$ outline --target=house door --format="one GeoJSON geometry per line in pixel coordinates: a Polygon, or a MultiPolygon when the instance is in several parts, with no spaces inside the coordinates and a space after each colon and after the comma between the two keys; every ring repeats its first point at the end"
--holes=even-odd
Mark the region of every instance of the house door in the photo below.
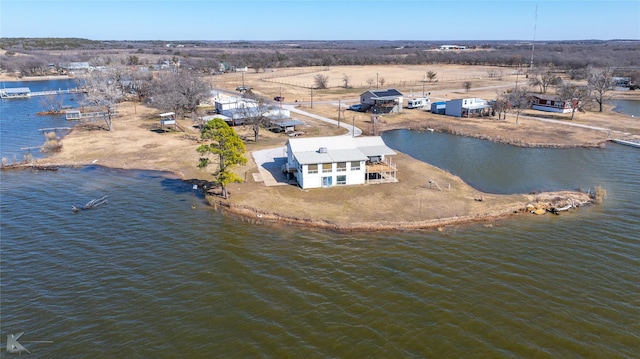
{"type": "Polygon", "coordinates": [[[322,187],[331,187],[332,185],[332,176],[325,176],[327,177],[322,177],[322,187]]]}

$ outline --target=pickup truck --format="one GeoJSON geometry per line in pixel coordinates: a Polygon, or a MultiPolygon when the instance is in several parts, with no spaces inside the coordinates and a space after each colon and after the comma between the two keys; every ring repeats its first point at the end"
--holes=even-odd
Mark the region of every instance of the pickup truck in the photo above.
{"type": "Polygon", "coordinates": [[[362,110],[362,104],[356,104],[349,106],[349,110],[355,111],[357,112],[361,112],[362,110]]]}
{"type": "Polygon", "coordinates": [[[280,102],[282,102],[286,99],[282,96],[277,96],[273,98],[275,99],[273,100],[280,102]]]}

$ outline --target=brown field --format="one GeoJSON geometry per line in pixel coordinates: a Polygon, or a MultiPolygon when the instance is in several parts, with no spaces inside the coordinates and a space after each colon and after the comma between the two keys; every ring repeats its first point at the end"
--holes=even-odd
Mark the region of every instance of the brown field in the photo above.
{"type": "MultiPolygon", "coordinates": [[[[471,221],[492,221],[497,218],[523,211],[528,203],[555,203],[561,206],[570,197],[582,202],[588,201],[587,194],[572,192],[544,194],[492,195],[478,192],[453,175],[403,154],[393,157],[398,166],[399,183],[341,187],[305,191],[296,186],[267,187],[252,177],[258,170],[250,155],[251,151],[285,145],[288,136],[261,130],[259,142],[254,142],[250,127],[238,127],[237,131],[246,139],[248,163],[235,170],[247,182],[229,185],[231,196],[227,202],[212,195],[209,202],[256,222],[278,221],[345,230],[367,230],[437,227],[471,221]],[[427,179],[434,179],[444,191],[428,187],[427,179]]],[[[338,99],[342,105],[355,102],[366,87],[341,88],[341,79],[346,73],[355,87],[377,74],[386,80],[385,87],[396,87],[406,94],[422,92],[421,75],[430,70],[436,72],[438,81],[424,84],[433,99],[465,97],[495,98],[496,91],[503,91],[515,82],[515,76],[508,74],[506,69],[493,68],[504,72],[504,78],[487,79],[488,67],[435,66],[360,66],[323,69],[280,69],[276,71],[245,74],[244,83],[254,88],[254,92],[270,98],[282,94],[290,104],[296,102],[302,110],[334,119],[338,118],[338,99]],[[318,72],[329,76],[331,89],[314,91],[313,108],[311,104],[309,86],[318,72]],[[463,81],[471,81],[473,85],[469,94],[461,90],[463,81]],[[277,75],[266,81],[260,78],[277,75]]],[[[198,131],[188,119],[178,121],[183,131],[160,132],[156,110],[125,102],[120,110],[124,115],[114,121],[114,131],[109,132],[95,126],[78,126],[63,140],[63,151],[37,162],[41,164],[64,165],[84,165],[92,163],[117,168],[169,171],[184,179],[212,180],[211,173],[197,169],[198,155],[195,149],[199,144],[198,131]]],[[[598,130],[569,126],[565,123],[604,127],[612,130],[613,136],[631,138],[640,136],[640,125],[637,118],[611,113],[609,108],[605,113],[577,113],[575,120],[569,122],[570,114],[552,114],[528,111],[524,115],[557,120],[563,123],[550,123],[523,116],[515,124],[515,115],[511,114],[506,121],[493,118],[463,119],[431,114],[425,111],[404,109],[402,114],[383,116],[382,120],[374,129],[367,114],[345,111],[340,112],[341,120],[355,123],[367,133],[376,133],[393,128],[432,129],[526,146],[599,146],[604,144],[610,131],[598,130]]],[[[346,131],[334,125],[302,116],[295,116],[306,123],[304,130],[307,136],[323,136],[340,134],[346,131]]],[[[233,91],[241,82],[240,73],[212,77],[214,86],[233,91]]]]}
{"type": "MultiPolygon", "coordinates": [[[[371,134],[394,128],[432,128],[440,131],[481,138],[523,146],[569,147],[576,146],[598,146],[607,141],[609,135],[621,139],[638,138],[640,134],[640,121],[636,118],[611,112],[611,106],[606,106],[604,113],[595,112],[595,104],[589,106],[592,110],[586,113],[577,112],[571,121],[571,114],[560,114],[529,110],[523,112],[515,124],[515,112],[509,113],[506,121],[493,118],[462,119],[432,114],[426,111],[405,109],[401,114],[383,116],[382,121],[375,129],[370,120],[370,115],[345,110],[348,105],[358,102],[360,93],[369,90],[367,79],[385,78],[385,86],[379,88],[396,88],[408,98],[421,96],[426,72],[433,71],[438,75],[433,82],[424,82],[425,93],[430,93],[432,101],[469,97],[495,99],[499,93],[514,87],[517,79],[519,85],[526,85],[526,78],[521,74],[516,76],[513,69],[500,67],[448,65],[414,66],[399,65],[395,66],[348,66],[284,69],[256,73],[250,71],[244,74],[244,84],[253,87],[253,92],[269,99],[282,94],[288,103],[296,103],[301,109],[333,119],[338,120],[338,105],[341,105],[340,119],[354,124],[367,133],[371,134]],[[330,88],[323,90],[313,90],[313,105],[310,88],[317,74],[328,76],[330,88]],[[607,128],[612,132],[571,126],[565,124],[573,124],[607,128]],[[342,79],[347,74],[354,88],[344,89],[342,79]],[[529,117],[557,120],[566,123],[561,124],[538,121],[529,117]],[[464,91],[462,83],[468,80],[473,84],[469,92],[464,91]],[[490,72],[499,76],[494,78],[487,77],[490,72]]],[[[213,77],[214,86],[232,90],[243,83],[242,73],[231,73],[213,77]]],[[[640,91],[611,93],[617,98],[640,99],[640,91]]]]}

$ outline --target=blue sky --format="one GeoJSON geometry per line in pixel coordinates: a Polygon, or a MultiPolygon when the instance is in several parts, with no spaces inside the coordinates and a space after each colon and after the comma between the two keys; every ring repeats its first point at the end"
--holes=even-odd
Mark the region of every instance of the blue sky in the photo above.
{"type": "Polygon", "coordinates": [[[263,0],[205,1],[133,0],[129,1],[71,0],[64,1],[0,0],[0,37],[76,37],[97,40],[391,40],[461,41],[466,40],[532,40],[535,36],[535,40],[628,39],[640,39],[640,0],[606,1],[573,0],[505,1],[439,1],[421,0],[405,1],[361,0],[327,1],[310,0],[278,1],[263,0]]]}

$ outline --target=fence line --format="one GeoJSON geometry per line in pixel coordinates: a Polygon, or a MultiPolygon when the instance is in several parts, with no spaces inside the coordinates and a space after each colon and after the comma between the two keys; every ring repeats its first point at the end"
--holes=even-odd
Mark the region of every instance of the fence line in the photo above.
{"type": "MultiPolygon", "coordinates": [[[[462,76],[460,77],[451,77],[437,78],[431,81],[415,80],[407,80],[384,82],[384,85],[380,84],[378,87],[389,88],[400,87],[404,88],[411,87],[422,87],[424,82],[425,87],[438,82],[464,81],[471,80],[483,80],[477,76],[462,76]]],[[[262,81],[284,85],[309,89],[309,88],[313,87],[313,84],[303,83],[285,80],[281,80],[282,76],[276,76],[278,77],[261,78],[262,81]]],[[[361,83],[357,86],[352,85],[351,88],[372,88],[376,87],[375,81],[370,85],[361,83]]],[[[502,80],[504,76],[499,76],[495,77],[487,77],[488,79],[497,80],[502,80]]],[[[342,87],[344,86],[330,86],[330,88],[335,88],[342,87]]]]}

